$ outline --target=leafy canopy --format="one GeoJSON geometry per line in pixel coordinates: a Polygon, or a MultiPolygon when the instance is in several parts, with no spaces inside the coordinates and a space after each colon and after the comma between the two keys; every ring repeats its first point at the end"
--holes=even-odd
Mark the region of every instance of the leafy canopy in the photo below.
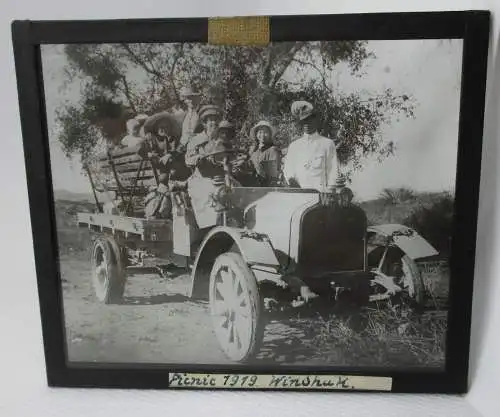
{"type": "Polygon", "coordinates": [[[78,81],[81,85],[81,98],[77,104],[66,104],[59,108],[57,116],[60,127],[59,139],[67,156],[78,155],[85,163],[100,139],[116,142],[124,135],[126,119],[138,113],[151,113],[183,107],[178,93],[182,86],[189,84],[203,92],[205,102],[217,103],[224,109],[225,117],[236,125],[240,146],[249,146],[249,130],[260,119],[270,120],[277,128],[276,143],[284,149],[298,133],[291,119],[290,108],[292,100],[303,99],[312,101],[321,114],[321,134],[336,140],[340,163],[351,162],[353,169],[360,169],[363,158],[375,154],[380,160],[394,153],[395,144],[384,140],[381,131],[381,126],[392,122],[400,116],[413,116],[413,99],[407,95],[395,95],[391,89],[363,95],[356,93],[343,94],[333,89],[331,77],[340,65],[346,66],[353,76],[360,76],[363,65],[367,60],[375,58],[363,41],[333,42],[286,42],[274,43],[267,47],[226,47],[197,44],[138,44],[66,45],[64,50],[68,63],[66,70],[67,81],[78,81]]]}

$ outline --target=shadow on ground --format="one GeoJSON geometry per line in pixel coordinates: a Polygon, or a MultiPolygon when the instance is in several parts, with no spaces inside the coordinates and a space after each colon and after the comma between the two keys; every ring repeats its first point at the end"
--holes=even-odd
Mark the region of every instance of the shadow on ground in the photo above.
{"type": "Polygon", "coordinates": [[[128,296],[124,297],[121,304],[128,305],[157,305],[171,303],[182,303],[190,300],[190,298],[186,296],[179,294],[157,294],[149,296],[128,296]]]}

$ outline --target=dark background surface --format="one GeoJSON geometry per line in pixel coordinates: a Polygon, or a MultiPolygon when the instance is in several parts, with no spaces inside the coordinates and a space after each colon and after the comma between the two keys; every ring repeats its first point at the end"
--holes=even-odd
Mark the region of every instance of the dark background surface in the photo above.
{"type": "MultiPolygon", "coordinates": [[[[465,391],[470,314],[479,177],[486,58],[488,34],[488,16],[484,13],[461,14],[419,14],[355,16],[343,15],[330,22],[327,17],[308,17],[300,25],[292,19],[278,18],[272,20],[272,40],[284,40],[285,24],[296,39],[310,39],[319,37],[320,30],[323,38],[393,39],[415,37],[465,37],[463,82],[456,201],[457,210],[452,258],[451,313],[449,317],[449,348],[446,373],[438,375],[411,375],[400,373],[390,373],[395,377],[394,391],[423,392],[433,391],[448,392],[461,392],[465,391]]],[[[166,388],[165,371],[158,369],[68,369],[64,363],[60,284],[57,268],[52,194],[45,138],[45,124],[42,118],[44,104],[39,98],[39,57],[35,46],[37,42],[148,41],[205,40],[206,20],[191,20],[188,36],[175,23],[142,21],[91,23],[38,24],[19,22],[13,26],[17,76],[20,81],[19,87],[28,183],[32,213],[32,224],[48,372],[50,385],[166,388]]],[[[350,374],[369,374],[360,370],[348,369],[350,374]]],[[[252,370],[256,372],[271,372],[269,368],[252,370]]],[[[324,369],[330,373],[342,370],[324,369]]]]}

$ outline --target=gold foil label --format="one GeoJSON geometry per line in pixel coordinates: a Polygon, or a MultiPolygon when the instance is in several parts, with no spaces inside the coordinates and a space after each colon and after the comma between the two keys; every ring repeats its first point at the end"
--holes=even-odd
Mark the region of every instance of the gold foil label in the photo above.
{"type": "Polygon", "coordinates": [[[209,18],[208,23],[208,43],[218,45],[247,45],[266,46],[270,41],[270,28],[269,17],[265,16],[248,16],[250,17],[209,18]]]}
{"type": "Polygon", "coordinates": [[[169,386],[177,388],[208,389],[277,389],[284,390],[289,389],[312,390],[357,390],[380,391],[392,391],[392,378],[386,377],[310,374],[312,375],[272,374],[225,374],[203,373],[179,373],[169,373],[169,386]]]}

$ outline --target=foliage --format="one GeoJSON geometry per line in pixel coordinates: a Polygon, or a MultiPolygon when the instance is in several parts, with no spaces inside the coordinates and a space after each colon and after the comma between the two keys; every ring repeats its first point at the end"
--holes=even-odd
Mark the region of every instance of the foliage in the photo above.
{"type": "Polygon", "coordinates": [[[81,99],[77,106],[67,104],[59,109],[58,120],[61,126],[60,140],[67,155],[80,155],[84,161],[99,137],[115,143],[125,134],[125,120],[136,113],[151,113],[167,109],[183,109],[178,90],[184,85],[189,84],[203,92],[204,101],[220,105],[224,109],[225,117],[236,125],[238,141],[242,147],[250,146],[249,134],[251,126],[264,117],[277,126],[276,142],[284,149],[298,133],[290,118],[290,105],[293,100],[306,99],[314,103],[321,114],[321,133],[337,141],[340,162],[351,162],[354,169],[360,169],[362,158],[374,154],[382,159],[393,153],[395,144],[383,141],[381,127],[400,115],[413,116],[413,99],[407,95],[397,96],[390,90],[368,94],[344,94],[333,90],[331,76],[340,64],[347,66],[355,77],[359,75],[365,61],[375,58],[363,41],[340,41],[336,42],[278,42],[266,47],[225,47],[196,44],[134,44],[66,45],[64,50],[68,63],[66,70],[68,82],[77,81],[81,84],[81,99]]]}
{"type": "Polygon", "coordinates": [[[408,188],[401,187],[393,189],[389,188],[384,188],[381,193],[380,197],[386,205],[391,205],[402,204],[406,202],[410,202],[415,200],[416,196],[414,191],[408,188]]]}
{"type": "Polygon", "coordinates": [[[417,208],[404,220],[404,224],[415,229],[437,249],[440,254],[445,255],[450,253],[451,236],[453,231],[454,209],[454,199],[453,195],[446,193],[436,198],[432,204],[425,206],[423,205],[417,208]]]}
{"type": "Polygon", "coordinates": [[[79,154],[83,161],[88,160],[96,145],[100,134],[97,127],[91,124],[91,121],[86,116],[84,111],[73,106],[68,106],[63,111],[59,111],[57,115],[61,128],[59,136],[59,140],[65,153],[68,158],[75,154],[79,154]]]}

